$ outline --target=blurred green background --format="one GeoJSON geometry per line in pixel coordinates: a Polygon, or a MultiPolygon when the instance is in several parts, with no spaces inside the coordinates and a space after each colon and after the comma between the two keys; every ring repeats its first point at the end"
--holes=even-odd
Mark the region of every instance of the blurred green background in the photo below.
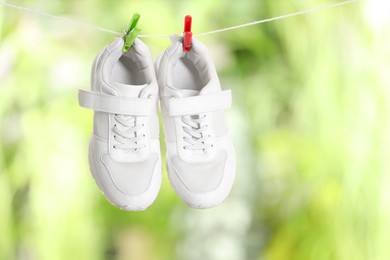
{"type": "MultiPolygon", "coordinates": [[[[208,47],[216,65],[224,89],[232,89],[234,102],[227,115],[237,152],[238,165],[236,182],[231,194],[222,206],[208,210],[193,210],[184,205],[170,187],[165,170],[162,188],[156,202],[144,212],[124,212],[110,205],[97,188],[89,172],[87,153],[88,140],[92,127],[92,112],[78,107],[76,91],[80,88],[89,89],[90,71],[95,54],[115,38],[109,34],[0,6],[0,259],[67,259],[276,259],[390,259],[390,1],[368,0],[345,6],[234,31],[198,38],[208,47]]],[[[79,20],[118,31],[125,30],[134,11],[141,14],[140,26],[145,34],[169,34],[182,32],[184,14],[193,15],[193,33],[199,33],[333,3],[338,1],[267,0],[243,1],[201,0],[197,1],[137,0],[126,1],[92,0],[81,1],[71,0],[18,0],[8,2],[79,20]]],[[[169,45],[169,39],[146,39],[154,58],[169,45]]]]}

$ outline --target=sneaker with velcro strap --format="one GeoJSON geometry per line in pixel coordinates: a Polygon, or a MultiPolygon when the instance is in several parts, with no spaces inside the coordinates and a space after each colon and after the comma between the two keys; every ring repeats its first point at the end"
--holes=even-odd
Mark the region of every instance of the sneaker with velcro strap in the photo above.
{"type": "Polygon", "coordinates": [[[222,203],[230,192],[234,182],[236,169],[236,162],[234,149],[229,133],[224,110],[231,106],[231,90],[222,91],[215,67],[204,45],[193,38],[191,50],[187,52],[183,52],[181,41],[174,41],[159,58],[156,62],[157,77],[160,90],[160,100],[163,117],[163,123],[165,139],[167,149],[166,162],[169,180],[174,190],[188,206],[195,208],[208,208],[216,206],[222,203]]]}
{"type": "Polygon", "coordinates": [[[92,91],[79,90],[79,103],[82,107],[94,110],[93,129],[89,145],[89,163],[92,174],[99,188],[111,203],[124,210],[143,210],[153,203],[159,191],[161,184],[161,156],[159,138],[159,124],[157,111],[158,89],[153,63],[147,46],[137,38],[128,52],[122,53],[123,39],[119,38],[101,51],[96,58],[92,70],[92,91]]]}

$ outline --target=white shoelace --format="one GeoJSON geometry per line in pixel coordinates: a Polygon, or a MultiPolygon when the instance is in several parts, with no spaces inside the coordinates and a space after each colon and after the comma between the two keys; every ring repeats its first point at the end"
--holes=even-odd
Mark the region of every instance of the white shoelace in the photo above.
{"type": "Polygon", "coordinates": [[[127,152],[137,152],[139,149],[146,148],[146,146],[143,141],[145,138],[145,134],[139,135],[137,132],[143,128],[145,124],[136,124],[136,117],[132,116],[128,116],[115,114],[114,118],[117,123],[115,123],[113,129],[114,133],[114,139],[119,143],[113,146],[114,149],[119,149],[123,150],[127,152]],[[119,123],[122,127],[118,127],[119,123]]]}
{"type": "Polygon", "coordinates": [[[181,116],[181,121],[188,126],[183,126],[183,130],[191,137],[184,136],[183,140],[189,144],[183,147],[184,149],[193,150],[201,150],[204,152],[210,148],[214,146],[206,141],[210,140],[210,135],[205,133],[208,127],[205,123],[206,115],[205,114],[197,116],[181,116]]]}

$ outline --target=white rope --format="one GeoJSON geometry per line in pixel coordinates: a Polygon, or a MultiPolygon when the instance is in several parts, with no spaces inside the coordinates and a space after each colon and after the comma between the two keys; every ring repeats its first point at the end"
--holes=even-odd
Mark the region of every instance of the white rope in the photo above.
{"type": "Polygon", "coordinates": [[[136,37],[143,38],[168,38],[171,36],[169,35],[148,35],[140,34],[136,37]]]}
{"type": "MultiPolygon", "coordinates": [[[[318,11],[331,8],[345,5],[353,3],[359,0],[349,0],[343,2],[337,3],[315,8],[305,10],[289,14],[252,22],[247,23],[235,26],[229,27],[207,32],[198,34],[194,34],[194,36],[199,37],[215,34],[228,31],[242,28],[273,21],[289,18],[295,16],[301,15],[318,11]]],[[[1,5],[17,9],[26,12],[40,15],[56,19],[86,27],[92,29],[113,34],[118,36],[123,35],[123,33],[107,29],[72,19],[60,16],[57,16],[37,10],[24,7],[0,1],[0,5],[1,5]]],[[[137,37],[144,38],[168,38],[172,35],[145,35],[141,34],[137,37]]]]}
{"type": "Polygon", "coordinates": [[[350,0],[348,1],[342,2],[328,5],[320,7],[310,9],[297,12],[285,15],[275,17],[257,21],[255,21],[239,25],[225,28],[212,31],[198,34],[194,35],[198,37],[199,37],[223,32],[237,29],[251,26],[268,22],[284,19],[289,18],[295,16],[301,15],[318,11],[344,5],[350,4],[359,0],[350,0]]]}
{"type": "Polygon", "coordinates": [[[20,6],[4,2],[0,2],[1,5],[13,8],[18,9],[25,12],[30,13],[36,14],[64,21],[65,22],[71,23],[79,25],[103,32],[107,32],[116,35],[122,35],[123,33],[118,32],[110,30],[93,25],[72,19],[64,17],[52,15],[38,10],[27,8],[20,6]]]}

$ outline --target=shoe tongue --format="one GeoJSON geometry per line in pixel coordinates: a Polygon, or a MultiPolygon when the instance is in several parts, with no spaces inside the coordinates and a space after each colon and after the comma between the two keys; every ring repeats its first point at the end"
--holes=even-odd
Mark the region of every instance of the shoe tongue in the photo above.
{"type": "Polygon", "coordinates": [[[219,81],[213,80],[207,84],[207,85],[202,88],[199,94],[200,95],[204,95],[214,93],[219,91],[220,89],[219,81]]]}
{"type": "Polygon", "coordinates": [[[165,92],[167,96],[180,97],[188,97],[195,96],[199,95],[200,92],[196,90],[186,89],[175,89],[168,87],[165,90],[165,92]]]}
{"type": "Polygon", "coordinates": [[[198,90],[186,89],[178,89],[170,87],[166,87],[165,90],[165,95],[169,96],[180,97],[188,97],[200,95],[204,95],[213,93],[217,92],[220,88],[219,86],[219,82],[210,81],[210,82],[199,91],[198,90]]]}
{"type": "Polygon", "coordinates": [[[120,83],[112,83],[111,86],[117,90],[119,92],[120,96],[127,97],[142,97],[143,93],[143,91],[142,91],[147,85],[148,84],[138,85],[131,85],[120,83]]]}

